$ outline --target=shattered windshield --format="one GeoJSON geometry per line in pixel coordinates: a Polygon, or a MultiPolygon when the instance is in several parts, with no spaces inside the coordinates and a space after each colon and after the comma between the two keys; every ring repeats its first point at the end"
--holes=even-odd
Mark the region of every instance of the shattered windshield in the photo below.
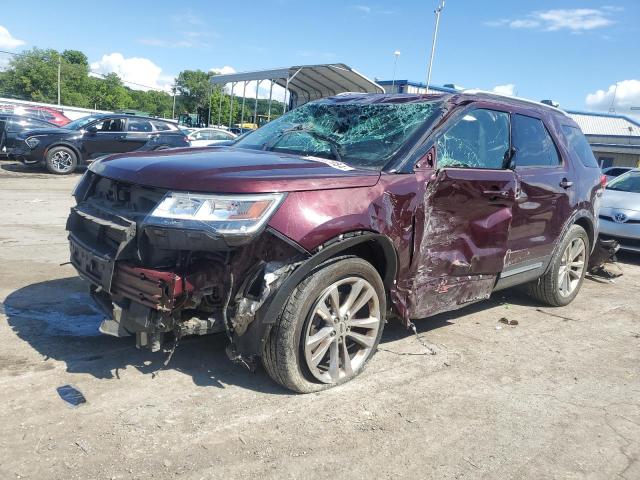
{"type": "Polygon", "coordinates": [[[306,104],[273,121],[237,142],[236,147],[285,152],[340,161],[350,166],[380,169],[390,160],[413,135],[431,123],[441,111],[442,102],[371,103],[320,101],[306,104]]]}

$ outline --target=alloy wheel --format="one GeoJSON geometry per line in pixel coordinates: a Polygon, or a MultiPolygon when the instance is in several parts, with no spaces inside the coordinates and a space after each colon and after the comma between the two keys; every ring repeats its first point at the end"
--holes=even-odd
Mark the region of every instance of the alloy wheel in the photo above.
{"type": "Polygon", "coordinates": [[[381,324],[381,316],[378,296],[373,286],[362,277],[348,277],[335,282],[324,290],[313,307],[303,337],[303,348],[306,364],[315,378],[324,383],[335,383],[344,378],[351,377],[366,362],[375,344],[381,324]]]}
{"type": "Polygon", "coordinates": [[[573,293],[580,283],[585,266],[586,248],[584,241],[580,238],[574,238],[567,246],[561,258],[561,262],[558,272],[558,289],[561,296],[568,297],[573,293]]]}
{"type": "Polygon", "coordinates": [[[73,168],[73,159],[71,155],[67,152],[63,150],[55,152],[51,158],[51,164],[54,169],[62,173],[66,173],[73,168]]]}

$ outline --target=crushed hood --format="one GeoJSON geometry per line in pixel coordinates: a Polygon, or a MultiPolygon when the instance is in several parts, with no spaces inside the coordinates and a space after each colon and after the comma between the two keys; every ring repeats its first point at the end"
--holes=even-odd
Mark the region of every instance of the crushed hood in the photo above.
{"type": "Polygon", "coordinates": [[[167,150],[156,152],[141,152],[113,155],[93,163],[90,168],[95,173],[115,180],[165,189],[185,191],[241,193],[285,192],[374,186],[381,175],[376,171],[353,168],[336,161],[271,152],[223,147],[204,147],[167,150]]]}

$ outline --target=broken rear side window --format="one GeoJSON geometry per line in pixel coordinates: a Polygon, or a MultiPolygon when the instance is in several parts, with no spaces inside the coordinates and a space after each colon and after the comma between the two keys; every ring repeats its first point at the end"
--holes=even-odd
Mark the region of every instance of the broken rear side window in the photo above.
{"type": "Polygon", "coordinates": [[[321,101],[304,105],[275,120],[239,141],[236,145],[241,148],[263,149],[338,160],[352,166],[380,169],[420,130],[427,127],[441,112],[441,102],[386,103],[372,104],[348,103],[336,103],[321,101]]]}

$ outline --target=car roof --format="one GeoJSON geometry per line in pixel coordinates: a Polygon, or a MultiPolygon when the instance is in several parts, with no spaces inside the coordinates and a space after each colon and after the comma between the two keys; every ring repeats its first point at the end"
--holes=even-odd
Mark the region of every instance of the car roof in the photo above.
{"type": "Polygon", "coordinates": [[[345,93],[319,100],[315,102],[336,103],[384,104],[389,103],[396,104],[435,101],[441,100],[456,104],[461,104],[469,102],[480,102],[478,101],[535,109],[566,117],[567,120],[572,120],[564,111],[552,106],[539,102],[518,97],[515,97],[477,90],[468,90],[457,93],[449,93],[441,92],[425,94],[387,94],[365,93],[345,93]]]}

